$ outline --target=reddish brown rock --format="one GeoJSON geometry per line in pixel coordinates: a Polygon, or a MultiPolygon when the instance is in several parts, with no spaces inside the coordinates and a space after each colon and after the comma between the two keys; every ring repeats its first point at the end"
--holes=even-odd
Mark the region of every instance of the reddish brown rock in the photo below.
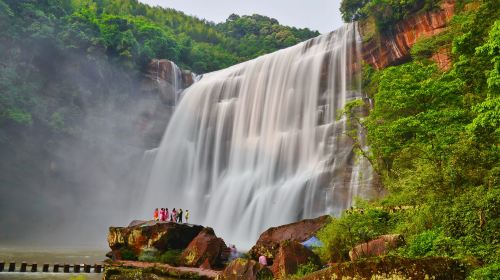
{"type": "Polygon", "coordinates": [[[175,106],[179,100],[181,91],[191,86],[194,82],[194,74],[187,70],[181,70],[174,62],[164,59],[152,59],[147,67],[144,75],[145,79],[143,81],[141,89],[142,94],[147,95],[158,96],[162,102],[162,106],[175,106]]]}
{"type": "Polygon", "coordinates": [[[311,273],[300,279],[303,280],[347,279],[413,279],[417,280],[432,279],[455,280],[465,279],[469,268],[464,264],[452,259],[440,257],[435,257],[416,259],[410,259],[386,256],[374,259],[365,259],[354,262],[337,263],[327,268],[311,273]]]}
{"type": "Polygon", "coordinates": [[[181,264],[190,267],[201,267],[207,269],[221,267],[223,261],[227,260],[227,256],[223,255],[227,251],[227,247],[224,241],[216,236],[212,228],[205,228],[192,240],[181,256],[181,264]]]}
{"type": "Polygon", "coordinates": [[[126,258],[130,259],[138,256],[142,253],[144,249],[151,248],[156,248],[160,253],[170,249],[185,249],[192,240],[203,230],[203,226],[173,223],[171,222],[163,223],[150,221],[143,223],[135,223],[131,226],[127,227],[110,227],[107,239],[109,245],[112,250],[112,255],[114,259],[123,259],[124,251],[129,255],[134,254],[126,258]]]}
{"type": "Polygon", "coordinates": [[[274,262],[271,269],[275,278],[282,278],[288,275],[296,273],[299,266],[304,265],[310,263],[314,264],[318,269],[321,265],[319,257],[310,250],[305,247],[301,244],[295,241],[284,241],[280,243],[279,249],[274,259],[274,262]]]}
{"type": "MultiPolygon", "coordinates": [[[[379,38],[375,36],[363,44],[362,51],[362,56],[365,62],[378,69],[404,62],[410,59],[410,49],[419,39],[436,35],[446,30],[447,25],[454,13],[455,3],[456,0],[444,0],[439,9],[417,14],[409,18],[398,23],[394,26],[394,30],[390,35],[382,34],[379,38]]],[[[368,34],[373,32],[367,24],[361,24],[360,31],[364,38],[368,34]]]]}
{"type": "Polygon", "coordinates": [[[271,271],[266,267],[253,260],[248,260],[239,258],[232,261],[226,268],[218,277],[217,280],[256,280],[273,279],[273,275],[271,271]]]}
{"type": "Polygon", "coordinates": [[[450,69],[452,64],[451,53],[450,49],[447,47],[442,47],[444,48],[440,48],[437,52],[432,55],[431,60],[433,60],[437,65],[440,70],[445,71],[449,70],[450,69]]]}
{"type": "Polygon", "coordinates": [[[278,250],[280,242],[287,240],[301,242],[305,241],[313,236],[324,226],[331,221],[331,217],[327,215],[312,219],[308,219],[285,225],[270,228],[261,234],[257,242],[249,252],[250,256],[254,259],[258,259],[259,256],[264,255],[271,263],[278,250]]]}
{"type": "Polygon", "coordinates": [[[390,235],[383,235],[378,238],[365,243],[360,244],[356,246],[349,252],[349,256],[352,261],[362,258],[374,256],[378,256],[385,255],[389,250],[397,247],[403,245],[404,241],[401,235],[397,234],[392,234],[390,235]]]}

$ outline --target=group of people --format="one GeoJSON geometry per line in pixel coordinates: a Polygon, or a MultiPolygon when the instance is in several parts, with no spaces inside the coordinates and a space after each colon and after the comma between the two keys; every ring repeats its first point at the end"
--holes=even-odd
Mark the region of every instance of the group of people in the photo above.
{"type": "Polygon", "coordinates": [[[184,213],[182,209],[179,208],[178,212],[174,207],[170,213],[168,208],[164,208],[158,209],[157,207],[154,211],[154,219],[155,221],[168,222],[168,221],[173,222],[183,223],[183,215],[187,224],[188,223],[189,215],[189,210],[188,210],[184,213]]]}

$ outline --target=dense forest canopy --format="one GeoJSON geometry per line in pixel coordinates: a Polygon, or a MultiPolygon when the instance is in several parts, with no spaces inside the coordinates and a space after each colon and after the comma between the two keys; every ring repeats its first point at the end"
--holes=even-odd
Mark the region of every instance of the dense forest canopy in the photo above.
{"type": "Polygon", "coordinates": [[[225,23],[216,24],[187,15],[175,10],[149,6],[134,0],[79,0],[11,1],[5,0],[0,2],[3,24],[11,28],[3,30],[5,35],[19,38],[23,35],[34,36],[42,36],[52,39],[63,47],[77,48],[87,51],[97,48],[104,48],[109,57],[142,66],[152,58],[167,58],[188,69],[201,73],[221,69],[242,61],[292,45],[320,34],[308,29],[299,29],[280,25],[277,20],[258,15],[240,17],[236,15],[231,15],[225,23]]]}
{"type": "MultiPolygon", "coordinates": [[[[32,107],[41,102],[33,101],[40,98],[38,81],[55,76],[50,71],[58,71],[55,64],[62,59],[71,55],[82,55],[88,63],[112,63],[130,75],[143,69],[152,58],[164,58],[174,61],[182,68],[201,73],[217,70],[303,41],[320,34],[311,30],[282,26],[274,19],[259,15],[243,16],[231,15],[225,23],[215,24],[186,15],[178,11],[145,5],[135,0],[54,0],[34,1],[28,0],[18,1],[0,0],[0,29],[1,51],[0,58],[3,65],[13,67],[2,67],[2,78],[0,87],[9,97],[0,103],[3,113],[1,118],[24,124],[30,124],[37,112],[32,107]],[[20,78],[29,83],[18,84],[20,78]],[[39,77],[25,77],[32,74],[39,77]],[[26,69],[38,70],[32,72],[26,69]]],[[[54,119],[51,126],[57,126],[54,119]]],[[[94,95],[97,90],[90,90],[94,95]]]]}
{"type": "MultiPolygon", "coordinates": [[[[387,233],[401,233],[407,242],[406,246],[393,251],[394,255],[413,258],[431,256],[446,256],[460,260],[472,266],[471,279],[496,279],[500,273],[500,163],[500,9],[496,0],[483,0],[471,1],[457,0],[455,14],[446,31],[436,36],[420,39],[411,49],[412,58],[410,62],[377,71],[365,65],[363,78],[364,90],[374,101],[374,107],[359,101],[349,104],[344,111],[353,123],[360,123],[367,131],[370,150],[361,152],[370,159],[388,193],[384,198],[372,202],[358,201],[358,207],[365,208],[365,214],[345,214],[324,229],[320,236],[327,246],[320,252],[327,261],[346,260],[348,251],[355,245],[387,233]],[[439,50],[447,50],[453,64],[449,70],[438,68],[430,57],[439,50]],[[371,115],[363,119],[357,116],[355,108],[367,105],[371,115]],[[395,212],[386,210],[402,206],[409,207],[409,211],[395,212]]],[[[406,18],[417,10],[436,5],[439,1],[343,0],[342,9],[345,21],[366,20],[373,16],[379,23],[379,34],[388,31],[391,27],[384,27],[387,22],[406,18]]]]}

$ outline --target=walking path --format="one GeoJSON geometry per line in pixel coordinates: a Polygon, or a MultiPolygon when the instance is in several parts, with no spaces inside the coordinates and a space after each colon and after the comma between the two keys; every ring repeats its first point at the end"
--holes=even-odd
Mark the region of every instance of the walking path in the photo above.
{"type": "Polygon", "coordinates": [[[175,267],[167,264],[161,263],[137,262],[139,261],[118,261],[113,264],[119,264],[116,266],[120,266],[128,268],[145,268],[156,267],[161,268],[167,271],[173,272],[177,274],[194,273],[207,278],[211,279],[215,279],[219,275],[219,271],[210,270],[206,269],[189,267],[175,267]]]}

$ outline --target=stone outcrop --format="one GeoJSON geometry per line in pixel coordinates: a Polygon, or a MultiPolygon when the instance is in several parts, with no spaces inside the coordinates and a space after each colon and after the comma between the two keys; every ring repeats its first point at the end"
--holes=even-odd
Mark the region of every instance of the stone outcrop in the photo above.
{"type": "Polygon", "coordinates": [[[404,244],[403,237],[399,234],[392,234],[388,235],[383,235],[377,238],[368,242],[360,244],[356,246],[349,252],[349,256],[352,261],[362,258],[385,255],[390,249],[396,248],[404,244]]]}
{"type": "MultiPolygon", "coordinates": [[[[365,22],[360,24],[360,32],[364,38],[369,37],[368,41],[363,43],[362,52],[362,56],[365,62],[377,69],[380,69],[388,66],[402,63],[410,59],[410,49],[419,39],[436,35],[446,30],[447,25],[454,13],[455,3],[456,0],[443,0],[439,9],[414,15],[400,22],[395,25],[391,34],[382,34],[379,36],[369,36],[368,33],[373,33],[373,23],[365,22]]],[[[441,61],[448,60],[441,57],[441,61]]]]}
{"type": "Polygon", "coordinates": [[[186,248],[189,244],[204,228],[201,226],[195,225],[181,224],[170,222],[158,222],[151,221],[140,223],[134,222],[130,227],[110,227],[107,239],[109,246],[112,250],[111,256],[114,260],[127,259],[136,259],[144,250],[153,248],[157,250],[161,253],[171,249],[182,250],[186,248]]]}
{"type": "Polygon", "coordinates": [[[168,123],[173,113],[176,104],[178,103],[181,96],[181,92],[195,82],[195,76],[192,72],[180,69],[171,61],[164,59],[152,59],[145,70],[144,77],[141,84],[141,103],[136,106],[142,109],[141,117],[138,123],[139,130],[143,137],[148,147],[157,147],[164,133],[166,124],[168,123]]]}
{"type": "Polygon", "coordinates": [[[226,253],[228,249],[224,241],[216,236],[212,228],[205,228],[192,240],[182,254],[180,262],[182,265],[190,267],[200,267],[207,269],[222,267],[223,261],[227,261],[228,257],[226,253]]]}
{"type": "Polygon", "coordinates": [[[270,228],[261,234],[258,240],[249,253],[253,259],[258,259],[259,256],[264,255],[271,263],[278,251],[280,242],[287,240],[301,242],[305,241],[313,236],[322,228],[331,221],[331,217],[327,215],[312,219],[308,219],[285,225],[270,228]]]}
{"type": "Polygon", "coordinates": [[[271,271],[266,267],[253,260],[248,260],[239,258],[232,261],[221,274],[216,278],[219,280],[256,280],[273,279],[273,275],[271,271]]]}
{"type": "Polygon", "coordinates": [[[409,259],[394,257],[382,257],[374,259],[366,259],[354,262],[337,263],[327,268],[307,275],[300,279],[305,280],[343,279],[409,279],[420,280],[429,279],[460,280],[466,278],[468,267],[462,263],[448,258],[438,257],[415,259],[409,259]]]}
{"type": "Polygon", "coordinates": [[[303,265],[311,263],[317,266],[317,268],[321,267],[321,263],[319,257],[310,250],[305,247],[301,244],[295,241],[281,241],[278,251],[276,255],[271,269],[275,278],[282,278],[288,275],[296,273],[299,265],[303,265]]]}
{"type": "Polygon", "coordinates": [[[187,70],[181,70],[174,62],[164,59],[152,59],[146,69],[145,78],[142,90],[143,92],[150,91],[160,96],[163,103],[174,106],[179,96],[180,91],[188,87],[194,83],[194,74],[187,70]]]}

